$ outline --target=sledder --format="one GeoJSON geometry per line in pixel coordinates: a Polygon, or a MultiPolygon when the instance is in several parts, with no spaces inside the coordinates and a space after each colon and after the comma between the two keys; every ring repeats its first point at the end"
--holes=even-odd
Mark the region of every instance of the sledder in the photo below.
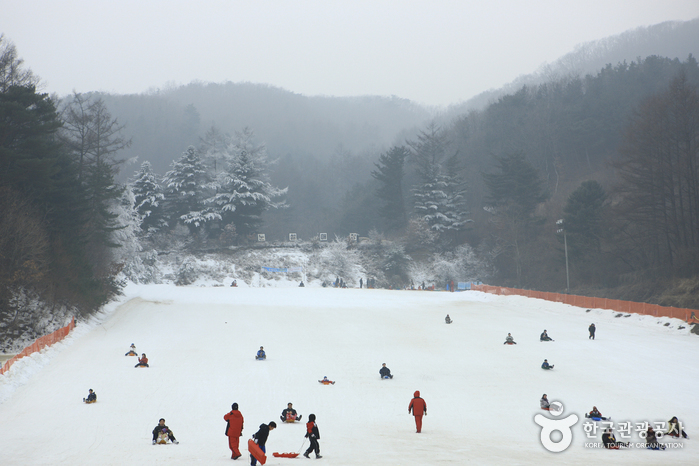
{"type": "Polygon", "coordinates": [[[286,409],[283,410],[281,414],[280,419],[284,422],[292,423],[301,420],[302,415],[297,415],[297,411],[293,407],[292,403],[289,402],[286,409]]]}
{"type": "Polygon", "coordinates": [[[327,378],[325,375],[323,379],[318,381],[320,383],[326,385],[335,384],[335,381],[332,381],[327,378]]]}
{"type": "Polygon", "coordinates": [[[449,315],[447,314],[445,318],[445,323],[447,324],[451,324],[453,322],[449,315]]]}
{"type": "Polygon", "coordinates": [[[147,358],[145,353],[142,353],[142,358],[141,356],[138,360],[138,365],[137,363],[134,367],[138,368],[139,367],[149,367],[148,362],[148,358],[147,358]]]}
{"type": "Polygon", "coordinates": [[[596,407],[597,406],[593,406],[593,408],[590,412],[585,414],[585,417],[588,418],[598,421],[602,420],[604,421],[609,420],[612,418],[610,417],[603,417],[602,415],[596,407]]]}
{"type": "Polygon", "coordinates": [[[132,343],[127,353],[125,353],[125,356],[138,356],[135,345],[132,343]]]}
{"type": "Polygon", "coordinates": [[[382,366],[379,372],[382,379],[392,379],[393,377],[389,368],[387,366],[386,368],[386,363],[382,363],[382,366]]]}
{"type": "Polygon", "coordinates": [[[506,338],[506,342],[505,340],[504,344],[511,345],[516,344],[516,343],[510,333],[509,332],[506,338]]]}
{"type": "Polygon", "coordinates": [[[259,350],[256,354],[255,359],[258,360],[266,360],[266,354],[263,347],[261,346],[259,350]]]}
{"type": "Polygon", "coordinates": [[[158,444],[166,444],[168,439],[174,444],[178,444],[179,443],[176,439],[172,431],[165,425],[165,421],[162,417],[157,425],[152,432],[153,436],[152,443],[153,445],[158,444]]]}
{"type": "Polygon", "coordinates": [[[97,399],[96,394],[97,393],[94,393],[92,389],[89,389],[89,393],[87,397],[88,398],[83,398],[83,402],[87,404],[90,404],[95,403],[97,399]]]}

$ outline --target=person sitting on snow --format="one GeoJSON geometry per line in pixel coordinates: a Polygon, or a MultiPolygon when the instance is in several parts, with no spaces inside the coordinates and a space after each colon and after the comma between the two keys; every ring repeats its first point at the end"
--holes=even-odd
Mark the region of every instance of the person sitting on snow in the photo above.
{"type": "Polygon", "coordinates": [[[89,389],[89,393],[87,398],[83,398],[83,402],[88,403],[95,403],[96,401],[96,393],[94,393],[92,389],[89,389]]]}
{"type": "Polygon", "coordinates": [[[667,435],[680,438],[678,437],[682,436],[684,438],[689,438],[683,429],[682,430],[681,424],[675,415],[668,423],[668,432],[664,435],[667,435]]]}
{"type": "Polygon", "coordinates": [[[319,380],[319,382],[326,385],[330,384],[334,384],[335,383],[334,381],[330,381],[327,376],[323,376],[325,377],[321,380],[319,380]]]}
{"type": "Polygon", "coordinates": [[[380,370],[379,371],[381,378],[388,378],[392,379],[393,376],[392,375],[389,368],[387,366],[386,368],[386,363],[382,363],[382,366],[380,370]]]}
{"type": "Polygon", "coordinates": [[[628,447],[629,443],[617,442],[615,437],[612,431],[611,427],[606,429],[602,436],[602,440],[605,448],[610,449],[618,449],[621,447],[628,447]]]}
{"type": "Polygon", "coordinates": [[[124,354],[126,355],[124,356],[137,356],[136,348],[134,344],[135,343],[132,343],[128,352],[124,354]]]}
{"type": "Polygon", "coordinates": [[[166,443],[168,438],[169,438],[172,443],[176,444],[180,443],[176,440],[172,431],[165,424],[165,420],[161,418],[157,426],[153,429],[152,434],[153,434],[152,443],[154,445],[157,443],[163,444],[166,443]]]}
{"type": "Polygon", "coordinates": [[[665,446],[658,442],[656,434],[653,428],[649,425],[647,430],[645,440],[646,438],[646,448],[653,450],[665,450],[665,446]]]}
{"type": "Polygon", "coordinates": [[[549,337],[546,330],[544,330],[542,334],[540,336],[540,341],[553,341],[553,339],[549,337]]]}
{"type": "Polygon", "coordinates": [[[145,367],[149,367],[148,362],[148,358],[147,358],[145,353],[142,353],[142,357],[138,359],[138,364],[135,365],[135,367],[139,367],[140,366],[145,367]]]}
{"type": "Polygon", "coordinates": [[[511,333],[508,333],[507,337],[506,338],[506,342],[505,340],[504,344],[516,344],[516,343],[511,335],[511,333]]]}
{"type": "Polygon", "coordinates": [[[550,408],[550,404],[546,394],[543,394],[542,399],[541,397],[540,403],[541,409],[545,410],[549,410],[550,408]]]}
{"type": "Polygon", "coordinates": [[[282,411],[280,418],[283,422],[287,422],[300,421],[302,416],[303,415],[297,415],[297,411],[293,407],[292,403],[290,401],[287,405],[287,408],[282,411]]]}
{"type": "Polygon", "coordinates": [[[261,346],[259,351],[256,354],[255,359],[259,360],[263,360],[266,359],[266,354],[262,346],[261,346]]]}
{"type": "Polygon", "coordinates": [[[554,365],[550,365],[547,360],[548,359],[544,359],[544,361],[541,366],[542,369],[549,370],[554,368],[554,365]]]}
{"type": "Polygon", "coordinates": [[[588,414],[586,417],[591,418],[593,418],[603,420],[607,420],[608,418],[602,416],[598,409],[594,405],[593,408],[588,414]]]}
{"type": "Polygon", "coordinates": [[[453,322],[448,313],[445,318],[445,322],[448,324],[452,323],[453,322]]]}

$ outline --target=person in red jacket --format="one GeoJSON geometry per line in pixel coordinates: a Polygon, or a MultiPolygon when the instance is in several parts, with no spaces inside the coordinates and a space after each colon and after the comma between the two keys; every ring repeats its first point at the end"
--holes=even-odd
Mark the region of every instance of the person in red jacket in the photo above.
{"type": "Polygon", "coordinates": [[[229,447],[232,452],[232,459],[235,460],[242,456],[239,450],[239,439],[242,435],[244,419],[238,408],[238,403],[232,403],[232,410],[223,417],[227,424],[225,433],[228,437],[229,441],[229,447]]]}
{"type": "Polygon", "coordinates": [[[420,391],[414,391],[414,397],[411,401],[408,408],[408,412],[413,414],[415,418],[416,428],[416,432],[419,433],[421,432],[422,422],[422,417],[427,414],[427,409],[425,400],[420,397],[420,391]]]}
{"type": "Polygon", "coordinates": [[[138,365],[137,363],[134,367],[144,366],[145,367],[149,367],[148,362],[148,358],[147,358],[145,353],[142,353],[142,357],[138,359],[138,365]]]}

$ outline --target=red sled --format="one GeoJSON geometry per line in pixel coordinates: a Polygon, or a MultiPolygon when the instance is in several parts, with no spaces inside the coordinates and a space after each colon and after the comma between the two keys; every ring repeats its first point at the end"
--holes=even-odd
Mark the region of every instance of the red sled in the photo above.
{"type": "Polygon", "coordinates": [[[248,450],[253,457],[263,465],[266,463],[266,455],[256,443],[252,439],[248,439],[248,450]]]}
{"type": "Polygon", "coordinates": [[[291,458],[295,458],[300,454],[298,453],[282,453],[274,452],[273,455],[274,457],[291,458]]]}

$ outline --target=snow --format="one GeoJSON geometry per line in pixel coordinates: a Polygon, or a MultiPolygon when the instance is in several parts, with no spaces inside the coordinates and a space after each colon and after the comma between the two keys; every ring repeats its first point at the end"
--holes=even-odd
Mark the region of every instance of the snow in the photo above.
{"type": "MultiPolygon", "coordinates": [[[[316,413],[324,465],[523,464],[698,464],[699,406],[693,400],[699,380],[699,339],[681,321],[633,315],[624,318],[609,310],[587,310],[556,303],[515,296],[497,296],[474,292],[460,293],[287,287],[214,287],[201,283],[195,286],[129,285],[122,300],[88,322],[82,322],[63,342],[16,363],[0,380],[0,463],[4,465],[148,465],[231,464],[223,418],[235,401],[246,420],[241,446],[262,424],[274,420],[278,425],[268,440],[268,465],[281,465],[308,461],[272,457],[271,452],[299,452],[304,440],[304,424],[282,424],[278,418],[289,401],[304,417],[316,413]],[[594,405],[617,422],[663,422],[678,415],[690,437],[681,448],[656,451],[641,449],[613,451],[585,447],[585,443],[602,440],[585,438],[583,414],[594,405]],[[582,419],[573,427],[573,444],[561,453],[550,453],[540,444],[540,428],[534,421],[542,393],[565,406],[563,418],[573,413],[582,419]],[[151,431],[163,416],[181,444],[164,446],[151,446],[151,431]],[[429,406],[419,435],[407,407],[417,389],[429,406]],[[149,369],[135,369],[136,358],[124,356],[131,342],[151,360],[149,369]],[[383,362],[393,371],[393,380],[380,380],[378,372],[383,362]],[[91,387],[99,396],[95,405],[81,403],[91,387]],[[269,359],[255,362],[254,354],[263,344],[269,359]],[[544,328],[556,342],[541,343],[538,338],[544,328]],[[539,369],[544,357],[556,366],[552,372],[539,369]],[[598,339],[589,341],[587,328],[594,321],[598,339]],[[316,381],[327,375],[338,383],[325,387],[316,381]],[[508,332],[513,333],[517,346],[502,345],[508,332]],[[449,326],[443,322],[447,312],[455,322],[449,326]]],[[[630,441],[641,442],[635,431],[630,441]]],[[[246,455],[237,462],[249,465],[246,455]]]]}

